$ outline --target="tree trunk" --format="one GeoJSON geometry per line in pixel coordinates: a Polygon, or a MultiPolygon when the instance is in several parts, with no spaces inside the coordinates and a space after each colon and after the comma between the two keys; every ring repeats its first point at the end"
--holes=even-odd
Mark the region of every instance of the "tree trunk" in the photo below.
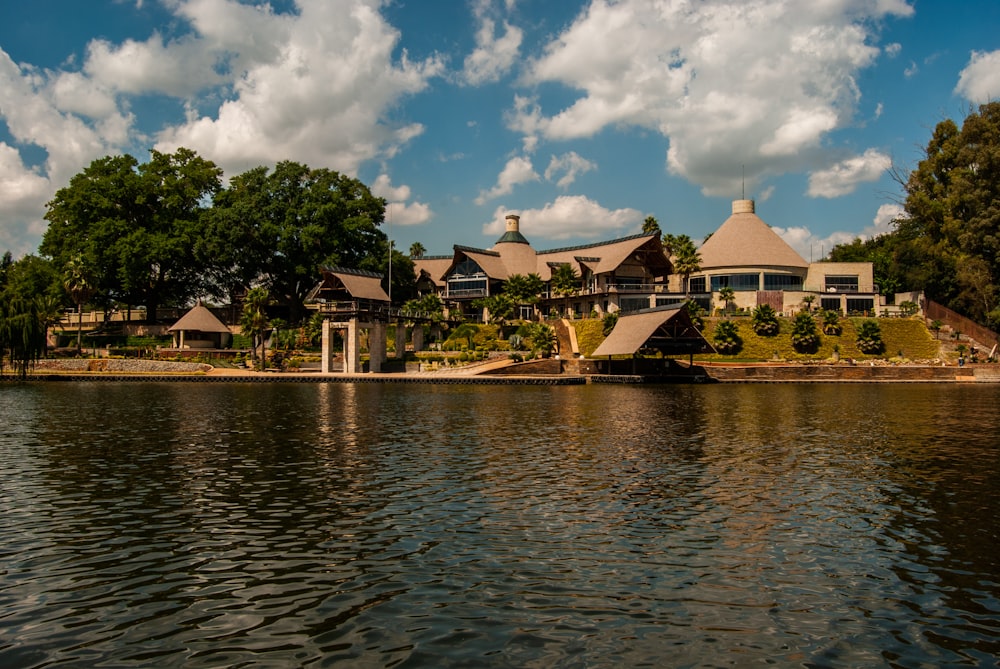
{"type": "Polygon", "coordinates": [[[77,354],[80,355],[82,354],[82,303],[77,302],[78,312],[77,347],[77,354]]]}

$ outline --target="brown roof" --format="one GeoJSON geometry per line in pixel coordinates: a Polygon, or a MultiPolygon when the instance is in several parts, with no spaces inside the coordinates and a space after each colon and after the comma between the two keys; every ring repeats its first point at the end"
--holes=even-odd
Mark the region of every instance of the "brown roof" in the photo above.
{"type": "Polygon", "coordinates": [[[415,274],[419,277],[424,272],[437,286],[442,287],[445,285],[444,276],[450,267],[454,258],[453,256],[426,256],[413,259],[415,274]]]}
{"type": "Polygon", "coordinates": [[[331,275],[340,281],[353,298],[389,302],[390,298],[382,286],[382,276],[374,273],[347,270],[340,268],[324,269],[324,274],[331,275]]]}
{"type": "Polygon", "coordinates": [[[230,333],[229,328],[222,323],[213,313],[199,302],[166,331],[170,332],[179,331],[214,333],[230,333]]]}
{"type": "Polygon", "coordinates": [[[713,349],[693,325],[686,309],[682,307],[663,307],[633,313],[620,316],[613,330],[591,355],[593,357],[619,355],[632,355],[644,347],[656,348],[668,354],[708,352],[713,349]]]}
{"type": "Polygon", "coordinates": [[[648,257],[650,269],[660,268],[664,276],[671,271],[657,233],[633,236],[611,241],[539,252],[537,258],[537,271],[543,280],[549,280],[551,276],[551,266],[560,264],[587,265],[596,275],[614,271],[626,261],[630,255],[642,249],[654,252],[648,257]]]}
{"type": "Polygon", "coordinates": [[[754,213],[754,204],[752,200],[737,200],[733,202],[732,215],[711,236],[699,249],[702,271],[716,268],[745,266],[756,267],[783,267],[806,268],[809,264],[769,226],[754,213]]]}

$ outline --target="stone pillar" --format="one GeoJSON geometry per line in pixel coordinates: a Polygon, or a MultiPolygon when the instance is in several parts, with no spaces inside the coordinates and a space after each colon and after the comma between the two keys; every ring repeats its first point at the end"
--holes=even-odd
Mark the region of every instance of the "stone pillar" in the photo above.
{"type": "Polygon", "coordinates": [[[395,357],[397,360],[401,360],[405,357],[407,336],[406,335],[406,325],[401,321],[396,323],[395,334],[395,357]]]}
{"type": "Polygon", "coordinates": [[[382,370],[382,364],[387,360],[386,324],[381,322],[374,322],[369,325],[369,354],[370,360],[369,373],[380,373],[382,370]]]}
{"type": "Polygon", "coordinates": [[[345,373],[352,374],[360,373],[361,369],[360,342],[360,326],[357,318],[353,318],[347,322],[347,328],[344,340],[344,369],[345,373]]]}
{"type": "Polygon", "coordinates": [[[414,352],[422,351],[424,347],[424,330],[422,325],[418,323],[414,325],[411,335],[412,341],[412,347],[414,352]]]}
{"type": "Polygon", "coordinates": [[[324,320],[322,326],[322,340],[321,369],[322,373],[327,374],[332,372],[334,355],[333,349],[334,329],[330,320],[324,320]]]}

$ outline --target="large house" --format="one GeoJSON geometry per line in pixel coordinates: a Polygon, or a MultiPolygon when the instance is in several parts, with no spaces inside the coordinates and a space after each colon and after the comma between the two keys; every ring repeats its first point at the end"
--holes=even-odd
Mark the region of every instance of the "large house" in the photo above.
{"type": "Polygon", "coordinates": [[[844,314],[861,313],[873,314],[885,304],[874,281],[872,264],[868,262],[857,263],[807,262],[755,213],[754,200],[735,200],[732,205],[732,215],[699,247],[700,269],[688,277],[686,289],[682,284],[683,277],[671,277],[671,291],[686,292],[706,307],[719,303],[719,290],[728,287],[735,292],[734,307],[751,309],[761,304],[768,304],[781,313],[790,314],[801,309],[805,300],[811,296],[812,307],[838,311],[844,314]]]}
{"type": "Polygon", "coordinates": [[[451,256],[425,256],[414,260],[418,291],[422,294],[434,293],[440,296],[450,310],[459,309],[467,319],[479,319],[483,311],[474,305],[475,300],[501,292],[504,284],[511,276],[536,274],[547,286],[538,305],[522,305],[517,316],[531,319],[539,310],[544,316],[551,313],[585,315],[637,310],[664,304],[657,299],[666,295],[671,264],[657,233],[643,234],[605,242],[541,251],[536,251],[520,231],[520,217],[511,213],[506,218],[506,231],[489,250],[456,245],[451,256]],[[551,288],[553,273],[559,266],[569,266],[579,278],[578,289],[568,296],[557,296],[551,288]]]}
{"type": "MultiPolygon", "coordinates": [[[[686,277],[672,273],[673,265],[657,233],[643,234],[605,242],[536,252],[520,230],[520,218],[513,214],[506,216],[506,231],[490,250],[456,245],[451,256],[427,256],[414,260],[420,294],[437,293],[451,310],[459,309],[467,319],[478,319],[483,313],[472,304],[479,298],[499,293],[509,276],[536,274],[546,283],[546,290],[537,306],[521,306],[520,319],[557,312],[579,316],[633,311],[675,304],[691,298],[710,311],[722,304],[720,289],[731,288],[736,295],[729,306],[748,310],[765,303],[787,316],[804,308],[836,310],[844,314],[876,315],[886,310],[886,301],[875,284],[872,263],[808,262],[756,214],[754,200],[733,200],[731,216],[699,247],[699,269],[686,277]],[[551,289],[552,272],[561,265],[570,265],[580,278],[578,290],[568,296],[556,296],[551,289]]],[[[901,299],[916,300],[915,294],[907,294],[901,299]]]]}

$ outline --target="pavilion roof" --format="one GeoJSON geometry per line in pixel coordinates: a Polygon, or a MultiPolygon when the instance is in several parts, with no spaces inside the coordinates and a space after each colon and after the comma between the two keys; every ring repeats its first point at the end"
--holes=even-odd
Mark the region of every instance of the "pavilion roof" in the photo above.
{"type": "Polygon", "coordinates": [[[666,354],[699,353],[714,351],[710,344],[694,326],[686,309],[681,306],[667,306],[621,315],[612,331],[590,356],[594,357],[620,355],[633,355],[643,348],[654,348],[666,354]]]}

